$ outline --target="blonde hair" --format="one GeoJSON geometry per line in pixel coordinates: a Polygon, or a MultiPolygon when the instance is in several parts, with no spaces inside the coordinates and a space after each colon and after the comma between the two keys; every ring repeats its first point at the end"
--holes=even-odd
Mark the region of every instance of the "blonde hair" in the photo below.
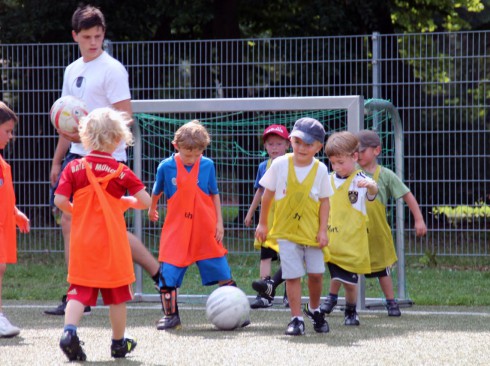
{"type": "Polygon", "coordinates": [[[345,131],[333,133],[328,139],[325,148],[325,153],[328,157],[335,156],[349,156],[356,152],[358,152],[359,148],[359,140],[355,135],[350,132],[345,131]]]}
{"type": "Polygon", "coordinates": [[[211,139],[209,134],[205,127],[197,120],[193,120],[188,122],[179,128],[175,133],[172,143],[179,148],[191,150],[197,149],[200,150],[205,150],[210,143],[211,139]]]}
{"type": "Polygon", "coordinates": [[[81,119],[79,130],[81,142],[86,150],[98,150],[103,151],[115,148],[122,140],[128,145],[134,145],[133,136],[130,130],[129,126],[131,119],[128,113],[117,111],[108,107],[103,108],[98,108],[93,110],[85,117],[81,119]]]}

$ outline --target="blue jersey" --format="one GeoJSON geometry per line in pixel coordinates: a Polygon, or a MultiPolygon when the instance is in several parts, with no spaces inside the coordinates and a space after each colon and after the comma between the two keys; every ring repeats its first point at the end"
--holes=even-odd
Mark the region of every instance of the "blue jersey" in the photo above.
{"type": "MultiPolygon", "coordinates": [[[[159,195],[163,192],[167,199],[171,198],[177,189],[176,182],[177,168],[175,160],[175,153],[172,156],[163,160],[159,165],[157,169],[156,178],[152,192],[155,195],[159,195]]],[[[198,177],[198,186],[205,194],[212,195],[219,194],[216,177],[214,162],[210,159],[204,156],[201,158],[198,177]]],[[[192,166],[185,166],[188,172],[192,169],[192,166]]]]}
{"type": "Polygon", "coordinates": [[[270,159],[269,159],[260,163],[258,169],[257,176],[254,184],[254,188],[256,189],[263,188],[259,183],[260,179],[262,178],[266,171],[268,167],[268,162],[269,164],[270,159]]]}

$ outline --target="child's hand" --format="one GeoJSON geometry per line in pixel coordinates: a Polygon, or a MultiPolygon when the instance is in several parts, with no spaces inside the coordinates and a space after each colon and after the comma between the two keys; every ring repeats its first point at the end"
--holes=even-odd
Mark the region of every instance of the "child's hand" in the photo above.
{"type": "Polygon", "coordinates": [[[263,225],[259,223],[257,226],[255,233],[255,237],[260,243],[265,242],[267,235],[268,230],[267,226],[263,225]]]}
{"type": "Polygon", "coordinates": [[[416,236],[420,237],[425,235],[427,231],[427,228],[425,223],[424,220],[416,220],[415,222],[414,229],[415,227],[416,236]]]}
{"type": "Polygon", "coordinates": [[[244,223],[246,227],[250,227],[251,223],[252,223],[252,219],[251,215],[246,214],[248,215],[245,218],[244,223]]]}
{"type": "Polygon", "coordinates": [[[150,221],[154,222],[158,221],[159,217],[158,210],[150,208],[148,211],[148,216],[150,220],[150,221]]]}
{"type": "Polygon", "coordinates": [[[378,187],[375,181],[371,179],[362,179],[358,182],[357,186],[360,188],[367,188],[368,194],[371,195],[376,195],[378,192],[378,187]]]}
{"type": "Polygon", "coordinates": [[[28,233],[30,230],[30,221],[25,214],[18,210],[15,216],[16,221],[16,225],[18,226],[20,231],[23,233],[28,233]]]}
{"type": "Polygon", "coordinates": [[[222,242],[224,235],[224,227],[222,223],[218,222],[216,228],[215,239],[220,243],[222,242]]]}
{"type": "Polygon", "coordinates": [[[319,243],[319,247],[322,248],[326,246],[328,246],[328,238],[327,234],[325,230],[320,230],[317,235],[317,242],[319,243]]]}

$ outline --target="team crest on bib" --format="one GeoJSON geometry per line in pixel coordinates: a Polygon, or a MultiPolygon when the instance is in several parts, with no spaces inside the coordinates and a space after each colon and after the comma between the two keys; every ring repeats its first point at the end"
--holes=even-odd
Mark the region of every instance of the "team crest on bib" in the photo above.
{"type": "Polygon", "coordinates": [[[349,191],[348,193],[349,201],[352,203],[350,204],[355,204],[358,200],[358,192],[356,191],[349,191]]]}

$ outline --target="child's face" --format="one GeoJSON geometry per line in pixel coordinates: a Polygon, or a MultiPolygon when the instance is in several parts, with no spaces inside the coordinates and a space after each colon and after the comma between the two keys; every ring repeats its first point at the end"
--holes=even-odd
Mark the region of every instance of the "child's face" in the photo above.
{"type": "Polygon", "coordinates": [[[358,160],[358,153],[356,152],[350,155],[332,156],[328,157],[332,167],[332,168],[339,176],[343,177],[347,177],[353,173],[356,169],[356,163],[358,160]]]}
{"type": "Polygon", "coordinates": [[[377,147],[368,147],[362,151],[359,152],[359,155],[358,164],[363,168],[370,166],[374,161],[376,161],[377,157],[380,153],[380,148],[379,146],[377,147]]]}
{"type": "Polygon", "coordinates": [[[277,135],[271,134],[273,135],[268,136],[265,142],[264,141],[264,146],[268,154],[271,159],[275,159],[276,157],[281,156],[285,154],[289,147],[289,141],[284,139],[277,135]]]}
{"type": "Polygon", "coordinates": [[[0,149],[4,149],[5,147],[13,137],[13,132],[15,125],[14,120],[10,120],[0,125],[0,149]]]}
{"type": "Polygon", "coordinates": [[[102,54],[103,50],[102,47],[105,33],[103,28],[99,26],[95,26],[88,29],[83,29],[78,33],[72,32],[73,40],[78,43],[81,55],[86,63],[93,60],[102,54]]]}
{"type": "Polygon", "coordinates": [[[309,165],[316,154],[321,150],[323,145],[319,141],[315,141],[311,144],[307,144],[301,139],[297,137],[291,137],[291,143],[294,155],[294,159],[295,165],[300,166],[305,166],[309,165]]]}
{"type": "Polygon", "coordinates": [[[199,158],[202,154],[204,150],[196,149],[177,148],[178,152],[179,150],[179,155],[184,165],[188,166],[192,166],[199,158]]]}

